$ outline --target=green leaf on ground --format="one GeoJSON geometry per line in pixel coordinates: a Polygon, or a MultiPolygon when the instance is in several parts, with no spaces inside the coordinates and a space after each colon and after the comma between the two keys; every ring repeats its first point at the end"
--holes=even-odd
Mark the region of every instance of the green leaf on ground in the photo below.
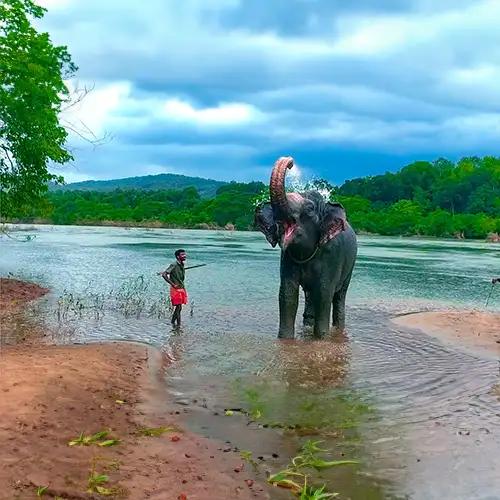
{"type": "Polygon", "coordinates": [[[108,438],[109,432],[107,431],[101,431],[91,435],[86,435],[82,432],[78,437],[68,442],[68,446],[89,446],[93,444],[96,444],[100,446],[111,446],[119,443],[120,441],[117,439],[112,438],[108,438]]]}
{"type": "Polygon", "coordinates": [[[95,489],[95,491],[99,494],[103,496],[110,496],[115,494],[116,492],[117,491],[113,488],[106,488],[102,486],[96,486],[95,489]]]}
{"type": "Polygon", "coordinates": [[[37,497],[42,497],[48,489],[48,486],[38,486],[36,491],[37,497]]]}
{"type": "Polygon", "coordinates": [[[106,440],[98,443],[97,442],[98,446],[104,447],[108,447],[116,445],[120,443],[120,440],[118,439],[110,439],[106,440]]]}
{"type": "Polygon", "coordinates": [[[159,437],[168,432],[174,432],[179,431],[173,427],[158,427],[156,428],[142,428],[138,430],[138,433],[143,436],[152,437],[159,437]]]}

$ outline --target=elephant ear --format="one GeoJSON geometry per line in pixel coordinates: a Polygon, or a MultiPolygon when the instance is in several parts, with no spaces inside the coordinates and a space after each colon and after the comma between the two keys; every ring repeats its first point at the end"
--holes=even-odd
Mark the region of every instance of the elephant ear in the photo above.
{"type": "Polygon", "coordinates": [[[325,244],[346,229],[347,223],[345,208],[339,203],[334,203],[328,202],[326,204],[320,228],[321,232],[320,241],[320,246],[325,244]]]}
{"type": "Polygon", "coordinates": [[[264,234],[268,242],[274,247],[278,244],[278,229],[277,225],[275,221],[272,207],[270,203],[265,203],[257,208],[255,212],[254,222],[256,227],[264,234]]]}

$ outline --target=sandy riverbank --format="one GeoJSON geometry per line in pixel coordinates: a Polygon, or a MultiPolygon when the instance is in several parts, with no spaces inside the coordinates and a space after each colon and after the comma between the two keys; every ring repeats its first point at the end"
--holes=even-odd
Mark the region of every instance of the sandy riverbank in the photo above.
{"type": "Polygon", "coordinates": [[[428,335],[436,337],[445,343],[453,344],[477,355],[500,358],[500,313],[496,312],[472,311],[442,311],[422,312],[403,315],[392,319],[397,324],[409,328],[418,330],[428,335]]]}
{"type": "MultiPolygon", "coordinates": [[[[103,498],[95,492],[89,493],[89,476],[105,474],[109,478],[99,486],[111,491],[116,498],[151,499],[268,498],[268,492],[255,480],[250,465],[244,464],[237,453],[224,453],[225,445],[198,436],[182,429],[183,410],[169,402],[159,377],[163,361],[157,351],[141,345],[121,343],[74,346],[21,345],[1,347],[0,355],[0,450],[0,499],[36,499],[38,487],[47,487],[43,498],[103,498]],[[117,445],[103,447],[93,444],[86,446],[69,446],[68,442],[81,434],[90,435],[101,431],[109,431],[109,437],[121,440],[117,445]],[[140,429],[168,427],[165,433],[157,437],[143,436],[140,429]]],[[[31,284],[9,283],[2,279],[2,302],[4,311],[19,308],[24,301],[41,296],[44,289],[31,284]]]]}
{"type": "Polygon", "coordinates": [[[20,309],[28,302],[39,298],[48,293],[48,289],[40,286],[36,284],[9,278],[0,278],[0,318],[20,309]]]}

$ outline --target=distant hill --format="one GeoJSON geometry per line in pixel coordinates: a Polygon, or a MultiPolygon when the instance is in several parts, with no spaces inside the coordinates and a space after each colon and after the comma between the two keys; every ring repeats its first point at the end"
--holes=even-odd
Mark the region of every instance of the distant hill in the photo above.
{"type": "Polygon", "coordinates": [[[206,198],[214,197],[218,188],[226,184],[225,182],[208,179],[187,176],[175,174],[160,174],[153,175],[107,180],[92,180],[72,183],[62,186],[51,185],[50,191],[93,191],[106,192],[113,191],[117,189],[155,190],[166,190],[170,189],[181,190],[188,187],[195,187],[198,191],[201,197],[206,198]]]}

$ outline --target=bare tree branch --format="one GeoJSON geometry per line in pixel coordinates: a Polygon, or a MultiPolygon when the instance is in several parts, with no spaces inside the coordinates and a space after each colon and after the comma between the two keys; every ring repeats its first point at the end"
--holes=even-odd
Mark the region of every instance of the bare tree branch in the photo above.
{"type": "MultiPolygon", "coordinates": [[[[63,126],[84,141],[92,145],[94,149],[99,146],[103,145],[111,140],[111,134],[105,133],[101,136],[97,136],[82,120],[78,119],[78,123],[75,123],[66,118],[61,117],[60,121],[63,126]]],[[[81,88],[77,82],[75,88],[71,93],[67,100],[64,102],[68,103],[60,109],[62,115],[84,101],[85,98],[94,90],[95,86],[94,83],[90,86],[85,85],[81,88]]]]}
{"type": "Polygon", "coordinates": [[[26,242],[30,241],[35,238],[36,238],[36,235],[27,235],[22,238],[19,238],[12,235],[12,230],[7,227],[7,225],[2,223],[1,225],[0,223],[0,236],[2,235],[7,236],[7,237],[16,241],[26,242]]]}
{"type": "Polygon", "coordinates": [[[60,109],[62,113],[74,107],[82,102],[88,94],[89,94],[95,89],[95,84],[93,84],[88,88],[85,84],[83,88],[79,87],[78,82],[75,88],[70,94],[68,98],[64,101],[68,104],[60,109]]]}

